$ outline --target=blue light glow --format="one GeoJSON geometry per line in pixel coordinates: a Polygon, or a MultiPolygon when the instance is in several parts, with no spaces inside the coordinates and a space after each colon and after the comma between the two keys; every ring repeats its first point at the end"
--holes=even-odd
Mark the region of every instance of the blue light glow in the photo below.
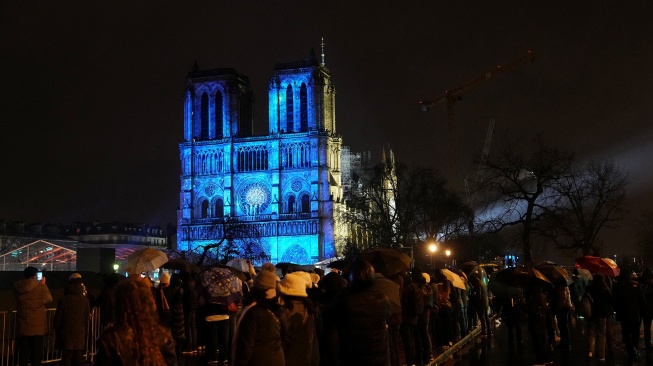
{"type": "Polygon", "coordinates": [[[222,216],[232,217],[256,230],[261,239],[245,238],[232,242],[233,250],[276,262],[286,261],[301,264],[309,264],[336,256],[334,233],[334,207],[342,196],[340,180],[340,137],[335,135],[335,118],[333,109],[335,93],[328,71],[313,59],[293,63],[277,65],[270,82],[269,95],[269,134],[264,136],[248,136],[247,117],[251,115],[251,93],[248,79],[231,68],[192,72],[188,75],[184,108],[184,140],[180,145],[181,173],[180,207],[178,211],[177,243],[180,250],[194,250],[200,246],[214,243],[221,239],[220,221],[222,216]],[[222,123],[225,129],[217,128],[216,123],[222,123]]]}

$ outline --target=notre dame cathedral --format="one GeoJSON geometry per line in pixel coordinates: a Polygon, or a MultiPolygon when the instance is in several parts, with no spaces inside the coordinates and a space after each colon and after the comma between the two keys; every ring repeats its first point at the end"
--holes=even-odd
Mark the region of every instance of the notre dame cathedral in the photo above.
{"type": "Polygon", "coordinates": [[[177,241],[179,250],[192,250],[200,246],[214,243],[225,235],[226,225],[239,225],[248,227],[256,238],[241,237],[229,243],[241,254],[246,250],[270,261],[310,264],[335,256],[338,231],[336,213],[342,206],[343,189],[341,182],[341,137],[337,135],[335,113],[335,89],[324,63],[324,53],[319,61],[312,52],[310,58],[301,61],[276,65],[269,82],[269,126],[267,135],[253,136],[252,94],[248,77],[230,68],[201,70],[196,67],[187,75],[187,86],[185,92],[183,141],[180,145],[181,175],[180,208],[178,212],[177,241]]]}

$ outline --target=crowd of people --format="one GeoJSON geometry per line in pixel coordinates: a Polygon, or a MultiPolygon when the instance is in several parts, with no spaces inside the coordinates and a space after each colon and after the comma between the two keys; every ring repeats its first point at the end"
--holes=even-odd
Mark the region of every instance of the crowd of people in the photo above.
{"type": "MultiPolygon", "coordinates": [[[[273,264],[265,263],[257,273],[253,267],[236,278],[237,291],[217,296],[205,286],[200,275],[187,273],[162,274],[157,287],[148,277],[136,274],[123,281],[108,281],[101,294],[90,303],[80,274],[73,274],[55,312],[56,347],[62,351],[62,365],[82,365],[91,305],[100,307],[103,331],[97,341],[96,365],[179,365],[186,358],[203,351],[210,364],[246,366],[255,365],[285,366],[336,365],[426,365],[478,326],[482,337],[492,334],[494,326],[493,314],[501,318],[507,327],[510,347],[523,347],[522,323],[526,325],[537,362],[546,362],[553,348],[570,350],[570,323],[582,315],[587,319],[587,357],[603,363],[615,348],[610,325],[615,320],[621,323],[623,344],[631,360],[639,359],[639,331],[643,320],[645,351],[652,352],[651,321],[653,317],[653,272],[648,270],[637,276],[625,270],[616,278],[595,274],[591,283],[574,276],[574,283],[536,281],[510,291],[493,293],[486,285],[487,278],[452,270],[465,279],[464,286],[455,286],[442,271],[423,272],[417,267],[388,276],[375,271],[371,263],[358,258],[346,271],[319,272],[291,271],[279,273],[273,264]]],[[[37,269],[29,266],[15,288],[18,307],[17,330],[21,366],[26,365],[29,357],[33,366],[40,366],[43,337],[46,331],[45,304],[52,301],[45,279],[36,279],[37,269]]]]}

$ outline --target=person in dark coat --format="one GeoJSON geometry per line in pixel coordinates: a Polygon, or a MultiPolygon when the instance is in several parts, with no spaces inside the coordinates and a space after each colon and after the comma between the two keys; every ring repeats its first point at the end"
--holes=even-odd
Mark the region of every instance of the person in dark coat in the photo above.
{"type": "Polygon", "coordinates": [[[401,366],[400,357],[401,353],[400,348],[400,327],[402,320],[401,297],[403,278],[398,274],[390,278],[386,278],[382,273],[375,272],[375,281],[373,287],[375,291],[385,294],[388,298],[390,302],[390,312],[388,322],[388,328],[389,342],[391,362],[391,366],[401,366]]]}
{"type": "Polygon", "coordinates": [[[175,350],[175,343],[169,330],[160,324],[156,307],[149,284],[142,279],[137,277],[128,279],[120,283],[115,289],[116,307],[116,321],[114,325],[103,332],[98,339],[98,349],[94,359],[94,366],[134,365],[145,366],[177,366],[177,360],[175,350]]]}
{"type": "Polygon", "coordinates": [[[588,331],[588,356],[591,360],[595,355],[597,360],[604,361],[606,356],[606,331],[607,319],[611,316],[612,306],[612,294],[606,282],[606,278],[600,274],[595,274],[591,283],[586,290],[587,294],[591,300],[591,313],[587,321],[588,331]]]}
{"type": "Polygon", "coordinates": [[[278,290],[281,296],[283,313],[282,311],[281,318],[282,331],[281,336],[286,366],[318,366],[320,362],[319,351],[315,321],[315,312],[310,304],[308,297],[305,280],[299,275],[295,273],[289,273],[278,284],[278,290]]]}
{"type": "Polygon", "coordinates": [[[653,352],[653,345],[651,337],[651,328],[653,317],[653,272],[650,268],[646,268],[640,277],[640,284],[643,289],[646,302],[646,307],[643,316],[644,340],[645,349],[647,353],[653,352]]]}
{"type": "Polygon", "coordinates": [[[198,344],[197,331],[197,314],[199,306],[199,294],[197,290],[197,284],[195,278],[190,274],[183,284],[183,300],[184,318],[186,334],[186,352],[194,353],[198,344]]]}
{"type": "Polygon", "coordinates": [[[59,301],[55,314],[53,324],[56,334],[56,340],[57,348],[62,351],[61,366],[68,366],[73,365],[80,366],[85,365],[84,354],[86,343],[86,331],[88,327],[90,319],[90,306],[84,293],[85,289],[83,283],[81,283],[82,278],[80,274],[74,272],[69,279],[69,284],[66,288],[63,295],[59,301]]]}
{"type": "Polygon", "coordinates": [[[112,274],[105,276],[103,280],[105,285],[96,300],[94,305],[100,309],[100,325],[102,330],[106,329],[114,323],[115,311],[115,289],[121,280],[125,279],[117,274],[112,274]]]}
{"type": "Polygon", "coordinates": [[[233,365],[240,366],[285,366],[285,357],[281,340],[281,325],[280,320],[281,310],[278,304],[276,291],[277,277],[274,272],[264,269],[256,275],[249,297],[252,301],[243,309],[238,318],[233,340],[233,365]]]}
{"type": "Polygon", "coordinates": [[[547,314],[549,313],[548,300],[544,289],[541,284],[532,284],[527,290],[526,294],[527,302],[528,328],[531,338],[537,363],[543,363],[547,361],[548,357],[546,344],[547,322],[547,314]]]}
{"type": "Polygon", "coordinates": [[[18,344],[19,366],[27,366],[28,362],[28,354],[32,366],[40,366],[42,361],[42,354],[44,338],[48,328],[48,324],[46,314],[45,304],[54,301],[46,284],[46,279],[44,275],[40,281],[36,279],[38,269],[30,266],[24,269],[24,279],[15,283],[14,292],[17,306],[16,325],[16,332],[18,344]]]}
{"type": "Polygon", "coordinates": [[[349,365],[390,366],[390,354],[388,340],[387,326],[390,310],[390,304],[388,298],[383,294],[373,290],[375,272],[373,266],[365,260],[355,260],[350,267],[348,287],[339,294],[334,301],[334,312],[337,316],[336,323],[339,341],[338,345],[339,365],[345,366],[349,365]]]}
{"type": "Polygon", "coordinates": [[[333,300],[346,284],[340,273],[333,271],[325,275],[318,284],[320,292],[318,303],[319,314],[321,319],[321,327],[318,328],[318,338],[320,351],[321,365],[337,365],[338,357],[337,353],[332,352],[333,349],[337,349],[338,336],[337,332],[336,321],[338,315],[333,312],[333,300]]]}
{"type": "Polygon", "coordinates": [[[645,301],[644,294],[638,283],[634,280],[630,271],[623,269],[619,275],[618,280],[613,290],[614,302],[614,306],[617,316],[617,320],[621,322],[622,334],[622,338],[627,352],[631,361],[637,361],[639,358],[638,350],[640,333],[640,326],[643,313],[645,309],[645,301]]]}
{"type": "Polygon", "coordinates": [[[400,332],[404,350],[404,357],[406,364],[411,365],[415,364],[416,347],[415,340],[415,329],[417,326],[418,315],[421,315],[424,309],[424,302],[423,297],[411,278],[408,274],[402,273],[403,283],[401,298],[401,309],[402,313],[401,318],[400,332]]]}

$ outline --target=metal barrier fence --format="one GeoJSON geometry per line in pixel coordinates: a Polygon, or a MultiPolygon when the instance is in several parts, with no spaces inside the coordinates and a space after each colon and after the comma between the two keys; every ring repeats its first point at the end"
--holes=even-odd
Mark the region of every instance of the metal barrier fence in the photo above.
{"type": "MultiPolygon", "coordinates": [[[[16,334],[16,311],[9,312],[0,312],[0,366],[14,366],[19,364],[18,345],[16,334]]],[[[55,343],[56,335],[53,326],[53,320],[56,309],[46,309],[46,314],[48,325],[48,329],[45,335],[43,350],[43,363],[57,362],[61,360],[61,351],[55,348],[55,343]]],[[[96,340],[100,332],[100,309],[96,307],[91,309],[91,317],[87,331],[85,357],[87,361],[92,361],[96,350],[96,340]]]]}

